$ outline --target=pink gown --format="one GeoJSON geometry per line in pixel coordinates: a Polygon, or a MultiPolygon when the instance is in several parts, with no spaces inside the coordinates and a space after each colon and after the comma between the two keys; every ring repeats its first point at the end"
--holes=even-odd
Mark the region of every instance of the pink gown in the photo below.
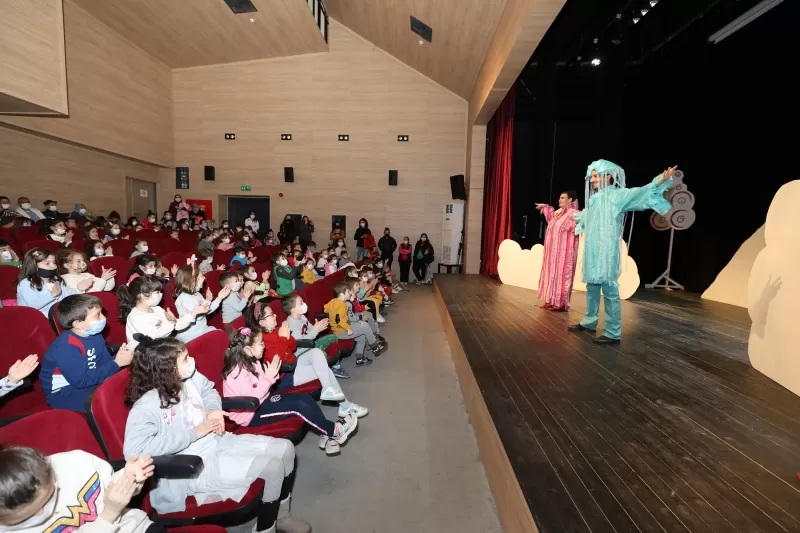
{"type": "Polygon", "coordinates": [[[570,301],[577,260],[578,244],[578,238],[575,234],[576,224],[574,218],[575,213],[579,212],[578,202],[574,201],[564,210],[555,211],[552,206],[547,206],[540,210],[548,224],[545,236],[543,261],[538,294],[539,299],[556,308],[568,310],[570,306],[570,301]]]}

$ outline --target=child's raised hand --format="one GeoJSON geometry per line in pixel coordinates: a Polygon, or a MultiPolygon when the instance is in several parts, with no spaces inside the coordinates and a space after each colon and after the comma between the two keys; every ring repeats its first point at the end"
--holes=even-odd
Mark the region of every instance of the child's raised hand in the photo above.
{"type": "Polygon", "coordinates": [[[272,271],[266,270],[262,273],[262,280],[265,282],[267,282],[270,276],[271,272],[272,271]]]}
{"type": "Polygon", "coordinates": [[[244,294],[245,298],[248,298],[253,295],[253,294],[255,290],[255,286],[252,284],[246,284],[244,288],[244,294]]]}
{"type": "Polygon", "coordinates": [[[104,509],[100,516],[101,518],[110,523],[114,523],[128,505],[137,488],[137,483],[127,475],[124,475],[115,482],[107,484],[105,488],[105,493],[103,497],[104,509]]]}
{"type": "Polygon", "coordinates": [[[225,268],[226,268],[224,264],[221,264],[216,267],[216,270],[225,270],[225,268]]]}
{"type": "Polygon", "coordinates": [[[287,321],[284,321],[279,329],[279,335],[280,337],[289,338],[291,333],[291,330],[287,321]]]}
{"type": "Polygon", "coordinates": [[[39,363],[37,354],[31,354],[21,360],[17,360],[10,368],[8,372],[8,378],[13,383],[17,383],[30,375],[35,370],[39,363]]]}
{"type": "Polygon", "coordinates": [[[101,279],[106,280],[110,279],[115,277],[116,273],[116,270],[112,269],[105,269],[105,267],[101,267],[102,270],[101,279]]]}
{"type": "Polygon", "coordinates": [[[70,239],[74,236],[74,232],[71,230],[66,232],[65,237],[66,239],[70,239]]]}
{"type": "Polygon", "coordinates": [[[94,280],[90,278],[89,278],[81,280],[82,281],[78,282],[77,287],[80,291],[84,292],[90,289],[93,285],[94,284],[94,280]]]}
{"type": "Polygon", "coordinates": [[[192,314],[196,316],[196,315],[200,315],[208,313],[210,309],[210,306],[204,303],[200,303],[193,309],[192,314]]]}
{"type": "Polygon", "coordinates": [[[61,293],[62,287],[61,289],[61,284],[59,281],[55,281],[53,287],[50,291],[51,296],[56,297],[58,297],[61,293]]]}
{"type": "Polygon", "coordinates": [[[170,309],[168,309],[165,311],[165,315],[168,321],[173,322],[173,323],[177,321],[177,319],[170,309]]]}
{"type": "Polygon", "coordinates": [[[102,241],[104,243],[105,243],[109,242],[110,238],[108,235],[105,235],[102,241]]]}
{"type": "Polygon", "coordinates": [[[123,238],[123,240],[128,240],[130,239],[130,235],[125,235],[123,238]]]}
{"type": "Polygon", "coordinates": [[[280,372],[280,368],[282,364],[281,358],[277,354],[273,357],[272,361],[267,364],[265,371],[265,376],[271,379],[275,379],[280,372]]]}
{"type": "Polygon", "coordinates": [[[232,291],[232,290],[231,286],[225,285],[227,286],[222,287],[220,291],[217,296],[217,299],[221,300],[227,297],[232,291]]]}
{"type": "Polygon", "coordinates": [[[104,255],[107,256],[113,256],[113,250],[111,247],[107,247],[104,252],[104,255]]]}
{"type": "Polygon", "coordinates": [[[177,265],[173,265],[170,270],[170,273],[171,271],[173,277],[175,276],[178,270],[178,266],[177,265]]]}
{"type": "Polygon", "coordinates": [[[134,350],[127,347],[127,344],[123,343],[117,352],[114,359],[115,363],[120,367],[124,367],[130,365],[134,356],[134,350]]]}
{"type": "Polygon", "coordinates": [[[317,320],[314,325],[314,328],[317,333],[321,332],[328,328],[329,324],[329,319],[325,318],[326,319],[317,320]]]}
{"type": "Polygon", "coordinates": [[[213,299],[213,294],[209,287],[207,290],[205,294],[205,300],[210,301],[214,300],[213,299]]]}
{"type": "Polygon", "coordinates": [[[139,457],[137,456],[132,457],[126,464],[124,468],[125,476],[129,477],[137,483],[142,483],[152,476],[155,468],[151,457],[147,455],[139,457]]]}

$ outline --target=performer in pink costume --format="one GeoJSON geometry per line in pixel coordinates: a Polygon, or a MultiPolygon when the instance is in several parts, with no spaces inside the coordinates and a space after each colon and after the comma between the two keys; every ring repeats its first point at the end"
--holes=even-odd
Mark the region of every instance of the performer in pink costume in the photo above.
{"type": "Polygon", "coordinates": [[[575,214],[580,211],[575,191],[562,192],[559,198],[559,210],[554,210],[552,206],[545,204],[536,204],[536,208],[541,212],[548,224],[545,236],[543,263],[540,277],[538,297],[546,303],[541,307],[551,311],[565,311],[569,310],[578,250],[578,238],[575,234],[575,214]]]}

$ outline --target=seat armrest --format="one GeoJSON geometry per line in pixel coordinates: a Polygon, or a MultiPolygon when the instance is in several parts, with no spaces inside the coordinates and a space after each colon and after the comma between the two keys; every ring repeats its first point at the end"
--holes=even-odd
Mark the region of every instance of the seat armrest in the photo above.
{"type": "Polygon", "coordinates": [[[233,397],[226,397],[222,398],[222,406],[223,410],[256,410],[260,406],[260,402],[258,398],[250,396],[237,396],[233,397]]]}
{"type": "Polygon", "coordinates": [[[201,457],[193,455],[171,455],[167,456],[161,456],[153,457],[153,463],[155,467],[154,476],[161,478],[188,478],[195,477],[201,470],[203,466],[203,461],[201,457]]]}
{"type": "Polygon", "coordinates": [[[315,343],[313,339],[300,339],[302,340],[297,340],[296,343],[297,348],[304,348],[308,349],[315,348],[315,343]]]}
{"type": "Polygon", "coordinates": [[[296,363],[289,363],[283,362],[280,368],[280,372],[283,373],[289,373],[294,372],[296,367],[296,363]]]}
{"type": "Polygon", "coordinates": [[[329,315],[326,313],[316,313],[312,316],[316,319],[320,320],[329,318],[329,315]]]}

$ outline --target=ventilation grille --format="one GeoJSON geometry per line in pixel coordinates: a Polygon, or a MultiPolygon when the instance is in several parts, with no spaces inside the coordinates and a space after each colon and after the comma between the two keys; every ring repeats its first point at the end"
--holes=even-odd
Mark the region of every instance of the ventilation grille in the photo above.
{"type": "Polygon", "coordinates": [[[224,0],[228,7],[232,10],[234,14],[239,14],[257,12],[256,8],[250,0],[224,0]]]}

